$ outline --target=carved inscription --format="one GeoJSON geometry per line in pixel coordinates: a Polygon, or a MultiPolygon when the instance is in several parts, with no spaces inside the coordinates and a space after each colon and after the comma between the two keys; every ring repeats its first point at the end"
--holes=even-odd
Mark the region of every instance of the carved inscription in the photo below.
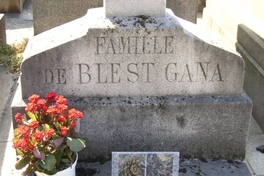
{"type": "MultiPolygon", "coordinates": [[[[68,70],[65,68],[60,68],[52,69],[48,68],[44,70],[44,79],[46,84],[66,84],[68,79],[67,75],[72,77],[75,84],[83,85],[92,84],[104,85],[105,84],[130,84],[137,83],[144,84],[165,82],[173,84],[190,83],[223,82],[226,80],[223,76],[222,70],[224,66],[219,63],[207,61],[199,62],[184,62],[182,58],[177,58],[176,47],[177,38],[173,36],[156,36],[147,35],[143,36],[102,36],[94,37],[95,42],[94,51],[94,58],[92,62],[84,61],[81,63],[76,63],[72,68],[75,70],[68,70]],[[161,54],[168,55],[169,58],[167,62],[161,58],[150,58],[153,56],[146,56],[148,61],[144,57],[140,58],[140,55],[145,55],[147,54],[152,54],[156,55],[161,54]],[[112,58],[114,59],[108,59],[108,57],[112,58]]],[[[168,59],[165,56],[164,59],[168,59]]]]}
{"type": "Polygon", "coordinates": [[[200,62],[196,62],[195,65],[196,65],[195,69],[190,69],[190,64],[186,64],[182,66],[181,67],[182,72],[180,72],[177,63],[170,63],[166,66],[165,73],[166,80],[169,82],[223,82],[222,74],[220,68],[219,63],[213,64],[213,65],[208,62],[203,62],[205,63],[200,62]]]}
{"type": "MultiPolygon", "coordinates": [[[[162,74],[158,75],[167,82],[172,83],[191,82],[225,82],[221,70],[222,66],[218,63],[202,62],[198,62],[182,64],[175,62],[165,63],[163,67],[158,66],[154,63],[148,63],[142,62],[144,63],[79,63],[75,65],[76,73],[75,77],[77,77],[76,84],[87,84],[91,83],[100,84],[108,84],[131,83],[152,83],[161,79],[155,77],[157,72],[162,74]]],[[[45,84],[67,84],[66,75],[66,69],[44,69],[45,84]]]]}
{"type": "Polygon", "coordinates": [[[147,83],[151,83],[151,81],[153,81],[152,73],[154,72],[154,63],[130,63],[126,65],[122,65],[119,63],[97,63],[91,64],[79,63],[81,64],[77,64],[79,70],[78,71],[79,75],[78,76],[79,80],[78,84],[86,84],[91,82],[91,80],[97,84],[115,84],[127,82],[130,83],[140,82],[147,83]],[[91,68],[95,69],[93,70],[89,69],[91,68]],[[125,73],[124,75],[120,73],[125,73]]]}
{"type": "Polygon", "coordinates": [[[45,83],[48,84],[64,84],[68,83],[66,81],[66,69],[53,69],[55,70],[49,69],[45,69],[44,71],[45,79],[45,83]]]}
{"type": "Polygon", "coordinates": [[[133,37],[129,36],[125,37],[121,36],[119,37],[95,37],[96,45],[95,54],[175,54],[174,44],[175,38],[172,36],[165,36],[161,37],[153,36],[135,36],[133,37]]]}

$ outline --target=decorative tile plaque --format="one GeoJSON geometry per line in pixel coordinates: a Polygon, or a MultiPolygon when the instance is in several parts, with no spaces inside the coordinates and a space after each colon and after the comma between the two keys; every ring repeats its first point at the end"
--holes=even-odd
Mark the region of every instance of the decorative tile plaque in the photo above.
{"type": "Polygon", "coordinates": [[[112,176],[167,176],[178,176],[179,166],[179,152],[112,152],[112,176]]]}

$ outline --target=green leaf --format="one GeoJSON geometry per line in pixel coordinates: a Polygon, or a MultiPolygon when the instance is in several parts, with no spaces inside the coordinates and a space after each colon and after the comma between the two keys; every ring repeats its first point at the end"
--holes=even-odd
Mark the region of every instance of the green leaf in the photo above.
{"type": "Polygon", "coordinates": [[[68,164],[72,163],[71,162],[71,160],[67,158],[63,158],[61,161],[61,163],[68,164]]]}
{"type": "Polygon", "coordinates": [[[46,130],[50,129],[50,125],[46,124],[43,124],[44,129],[46,130]]]}
{"type": "Polygon", "coordinates": [[[55,156],[53,155],[47,154],[45,160],[41,160],[40,164],[43,168],[49,170],[47,171],[52,171],[55,166],[56,162],[55,156]]]}
{"type": "Polygon", "coordinates": [[[25,171],[24,173],[25,175],[29,175],[29,174],[31,171],[33,167],[33,164],[32,164],[28,165],[28,166],[25,171]]]}
{"type": "Polygon", "coordinates": [[[67,151],[66,149],[66,154],[70,159],[71,157],[74,152],[72,152],[72,151],[68,149],[67,151]]]}
{"type": "Polygon", "coordinates": [[[30,160],[31,160],[30,156],[27,156],[23,158],[16,163],[15,166],[16,169],[19,170],[23,168],[28,164],[29,164],[30,160]]]}
{"type": "Polygon", "coordinates": [[[57,163],[56,164],[57,169],[58,168],[61,162],[63,150],[64,146],[61,146],[57,148],[55,153],[54,154],[55,158],[57,163]]]}
{"type": "Polygon", "coordinates": [[[67,144],[70,148],[71,150],[75,152],[79,152],[81,150],[86,146],[85,141],[86,140],[81,139],[77,138],[79,139],[68,137],[67,138],[67,144]]]}
{"type": "Polygon", "coordinates": [[[24,153],[23,154],[22,150],[18,149],[16,149],[17,155],[21,155],[21,157],[24,153]]]}
{"type": "Polygon", "coordinates": [[[35,114],[34,114],[31,112],[26,112],[29,117],[34,121],[36,120],[36,118],[35,114]]]}

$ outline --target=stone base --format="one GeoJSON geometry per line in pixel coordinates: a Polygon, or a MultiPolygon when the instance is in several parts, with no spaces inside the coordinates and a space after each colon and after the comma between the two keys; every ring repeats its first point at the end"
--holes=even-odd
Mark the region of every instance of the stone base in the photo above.
{"type": "MultiPolygon", "coordinates": [[[[142,97],[138,98],[134,97],[118,98],[88,98],[70,99],[69,105],[83,111],[85,115],[81,122],[81,127],[80,131],[81,135],[88,138],[88,143],[86,148],[80,152],[80,160],[109,160],[112,151],[179,151],[182,158],[197,158],[230,159],[244,159],[247,140],[252,109],[252,102],[245,93],[239,96],[201,96],[149,97],[142,97]]],[[[21,111],[24,103],[21,99],[20,89],[18,89],[12,104],[12,112],[13,116],[17,111],[21,111]]]]}

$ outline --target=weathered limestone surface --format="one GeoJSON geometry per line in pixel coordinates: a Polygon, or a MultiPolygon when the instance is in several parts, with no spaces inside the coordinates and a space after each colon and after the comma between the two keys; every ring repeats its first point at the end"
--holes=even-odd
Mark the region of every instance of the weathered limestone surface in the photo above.
{"type": "Polygon", "coordinates": [[[25,51],[23,64],[21,69],[22,73],[21,81],[23,98],[27,98],[32,92],[37,92],[43,95],[50,91],[55,90],[69,97],[113,97],[136,96],[157,96],[180,95],[237,95],[242,93],[243,80],[244,76],[244,62],[237,54],[226,51],[210,44],[217,45],[216,40],[210,41],[209,36],[199,30],[195,31],[196,27],[190,23],[187,23],[175,17],[172,12],[168,10],[165,18],[161,17],[144,19],[139,17],[123,18],[107,18],[103,17],[103,9],[90,10],[90,18],[84,18],[61,28],[64,31],[59,31],[60,29],[50,31],[44,35],[38,36],[28,44],[29,49],[25,51]],[[75,26],[79,24],[80,28],[73,32],[69,30],[75,26]],[[86,21],[89,20],[89,25],[86,29],[86,21]],[[42,42],[42,49],[37,43],[42,42]],[[46,37],[50,38],[42,41],[46,37]],[[210,43],[203,42],[202,39],[210,43]]]}
{"type": "Polygon", "coordinates": [[[125,0],[119,1],[121,0],[104,0],[104,5],[106,16],[138,16],[142,15],[149,16],[165,16],[166,0],[157,0],[154,2],[151,0],[143,0],[145,1],[139,0],[132,0],[134,1],[125,0]]]}
{"type": "Polygon", "coordinates": [[[252,108],[252,102],[243,92],[244,62],[238,54],[229,50],[221,38],[201,29],[189,22],[177,18],[168,8],[165,17],[118,17],[106,18],[103,8],[91,9],[86,16],[34,37],[27,46],[21,68],[21,83],[13,103],[13,114],[20,110],[29,95],[36,93],[43,96],[50,91],[55,91],[69,98],[69,104],[85,113],[85,117],[81,123],[81,135],[89,138],[89,145],[80,154],[80,159],[108,159],[112,151],[179,151],[183,158],[210,158],[243,159],[245,155],[245,150],[252,108]]]}
{"type": "Polygon", "coordinates": [[[4,14],[0,14],[0,45],[2,43],[6,43],[6,35],[5,22],[5,18],[4,14]]]}
{"type": "Polygon", "coordinates": [[[248,133],[250,116],[251,116],[252,106],[250,99],[244,94],[241,96],[202,96],[152,97],[147,97],[135,98],[131,97],[123,98],[83,99],[73,99],[71,105],[85,111],[86,117],[81,123],[82,125],[80,130],[83,135],[89,137],[89,145],[81,152],[80,157],[97,159],[101,157],[108,159],[112,151],[179,151],[182,158],[208,158],[243,159],[245,155],[246,141],[248,133]]]}

